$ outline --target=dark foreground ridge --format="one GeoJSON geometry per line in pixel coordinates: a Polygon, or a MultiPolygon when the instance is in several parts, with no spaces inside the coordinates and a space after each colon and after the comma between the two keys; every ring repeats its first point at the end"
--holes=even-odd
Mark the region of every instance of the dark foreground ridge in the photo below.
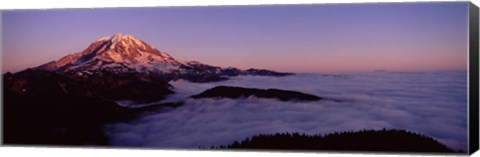
{"type": "Polygon", "coordinates": [[[131,75],[117,75],[113,76],[103,73],[103,77],[100,77],[87,83],[83,80],[73,78],[49,71],[28,69],[14,74],[8,73],[3,76],[3,91],[4,95],[3,108],[3,126],[4,130],[3,134],[4,144],[31,144],[54,145],[106,145],[108,142],[101,129],[104,124],[118,121],[122,121],[131,119],[142,110],[125,108],[118,105],[112,100],[119,99],[130,99],[146,101],[150,98],[160,98],[167,94],[171,93],[166,82],[153,81],[143,78],[131,75]]]}
{"type": "Polygon", "coordinates": [[[272,149],[277,150],[304,150],[357,151],[372,151],[395,152],[413,152],[460,153],[461,151],[455,151],[440,143],[432,138],[403,130],[365,130],[354,132],[337,132],[325,135],[310,135],[295,133],[279,133],[271,135],[266,135],[262,134],[248,138],[240,142],[236,141],[228,146],[210,147],[214,149],[263,149],[268,150],[272,149]]]}
{"type": "Polygon", "coordinates": [[[322,99],[322,98],[314,95],[308,94],[303,93],[295,91],[291,91],[275,89],[268,89],[266,90],[262,89],[250,88],[236,87],[222,86],[218,86],[207,90],[197,95],[190,96],[193,98],[233,98],[246,97],[251,96],[255,96],[259,98],[271,98],[278,99],[282,101],[298,100],[309,101],[314,101],[322,99]]]}

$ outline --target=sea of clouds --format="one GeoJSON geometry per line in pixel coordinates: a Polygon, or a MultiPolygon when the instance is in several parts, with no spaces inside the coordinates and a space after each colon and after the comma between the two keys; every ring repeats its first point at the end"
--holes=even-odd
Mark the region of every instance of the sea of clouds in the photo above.
{"type": "Polygon", "coordinates": [[[224,145],[256,135],[283,132],[297,132],[310,134],[329,133],[336,131],[348,131],[352,130],[389,128],[402,129],[419,133],[432,137],[452,148],[467,151],[467,71],[444,71],[442,72],[381,72],[355,73],[334,75],[318,74],[301,74],[283,77],[249,76],[234,77],[227,81],[210,83],[193,83],[182,80],[171,82],[177,93],[167,98],[164,102],[184,100],[185,104],[177,109],[165,108],[155,113],[146,114],[139,119],[129,122],[110,124],[104,128],[113,146],[128,146],[152,148],[194,148],[224,145]],[[298,91],[316,95],[326,99],[310,102],[284,102],[273,99],[263,99],[252,97],[237,99],[185,99],[188,97],[219,85],[223,85],[253,88],[273,88],[298,91]]]}

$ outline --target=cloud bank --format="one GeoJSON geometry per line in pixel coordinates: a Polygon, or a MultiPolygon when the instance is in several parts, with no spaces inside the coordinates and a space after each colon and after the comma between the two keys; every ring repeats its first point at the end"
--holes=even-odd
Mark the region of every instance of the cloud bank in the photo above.
{"type": "Polygon", "coordinates": [[[463,71],[448,71],[445,72],[411,73],[389,72],[377,72],[335,75],[305,74],[283,77],[246,76],[236,77],[224,82],[206,83],[193,83],[182,80],[171,82],[177,94],[171,96],[164,101],[172,101],[183,100],[190,96],[219,85],[238,86],[252,88],[274,88],[298,91],[313,94],[328,99],[314,102],[283,102],[272,99],[262,99],[254,97],[250,97],[243,99],[187,99],[184,106],[174,109],[164,110],[154,114],[145,115],[139,119],[128,123],[116,123],[105,126],[105,130],[113,146],[134,146],[164,148],[196,148],[200,146],[224,145],[255,135],[282,132],[298,132],[310,134],[328,133],[337,131],[390,128],[403,129],[427,135],[436,139],[452,148],[457,149],[467,150],[467,73],[463,71]]]}

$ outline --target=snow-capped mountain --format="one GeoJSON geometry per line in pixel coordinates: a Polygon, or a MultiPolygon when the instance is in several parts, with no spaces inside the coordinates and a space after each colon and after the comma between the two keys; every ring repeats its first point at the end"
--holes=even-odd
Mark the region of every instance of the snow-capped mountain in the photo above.
{"type": "Polygon", "coordinates": [[[41,69],[51,70],[63,72],[72,71],[77,71],[78,69],[85,70],[93,70],[119,68],[128,68],[124,70],[136,69],[137,70],[158,70],[165,71],[171,68],[178,68],[182,63],[178,61],[165,52],[162,52],[140,40],[130,35],[119,34],[118,33],[111,37],[104,37],[94,42],[86,49],[84,51],[65,56],[59,60],[48,63],[39,67],[41,69]]]}
{"type": "Polygon", "coordinates": [[[140,108],[145,104],[153,104],[153,108],[166,106],[173,107],[178,106],[182,102],[159,102],[175,92],[174,87],[168,81],[179,79],[183,79],[195,82],[205,82],[225,80],[229,77],[240,75],[267,75],[280,76],[289,74],[257,69],[241,70],[233,67],[223,68],[192,61],[187,62],[176,59],[166,53],[161,51],[130,35],[118,34],[110,37],[105,37],[93,42],[85,50],[65,56],[58,60],[50,62],[34,68],[30,68],[14,73],[7,72],[3,76],[4,109],[9,111],[4,116],[4,124],[8,127],[5,131],[6,141],[12,144],[40,143],[49,144],[85,144],[92,145],[109,143],[102,133],[104,124],[109,124],[117,122],[130,120],[143,113],[149,111],[149,107],[140,108]]]}
{"type": "Polygon", "coordinates": [[[184,79],[196,82],[205,82],[225,80],[228,76],[249,75],[264,75],[279,76],[288,75],[291,73],[282,73],[266,70],[251,69],[245,70],[241,70],[233,67],[225,68],[204,64],[196,61],[182,61],[174,58],[166,52],[162,52],[146,43],[132,36],[118,33],[110,37],[104,37],[94,42],[87,48],[83,51],[68,55],[62,58],[57,61],[53,61],[36,68],[41,69],[85,77],[104,71],[119,73],[146,73],[150,75],[160,76],[166,81],[178,79],[184,79]]]}

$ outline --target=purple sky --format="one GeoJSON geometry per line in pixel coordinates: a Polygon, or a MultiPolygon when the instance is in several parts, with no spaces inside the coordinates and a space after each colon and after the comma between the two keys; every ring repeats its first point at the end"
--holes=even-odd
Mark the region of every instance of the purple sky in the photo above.
{"type": "Polygon", "coordinates": [[[208,64],[227,67],[232,66],[240,68],[263,68],[280,71],[303,72],[335,72],[370,71],[379,69],[409,71],[440,70],[465,70],[467,66],[467,32],[468,2],[444,2],[440,3],[393,3],[304,5],[183,7],[93,9],[22,10],[2,12],[2,72],[21,70],[39,65],[85,49],[90,43],[102,37],[119,33],[130,34],[179,59],[186,60],[196,60],[208,64]]]}

